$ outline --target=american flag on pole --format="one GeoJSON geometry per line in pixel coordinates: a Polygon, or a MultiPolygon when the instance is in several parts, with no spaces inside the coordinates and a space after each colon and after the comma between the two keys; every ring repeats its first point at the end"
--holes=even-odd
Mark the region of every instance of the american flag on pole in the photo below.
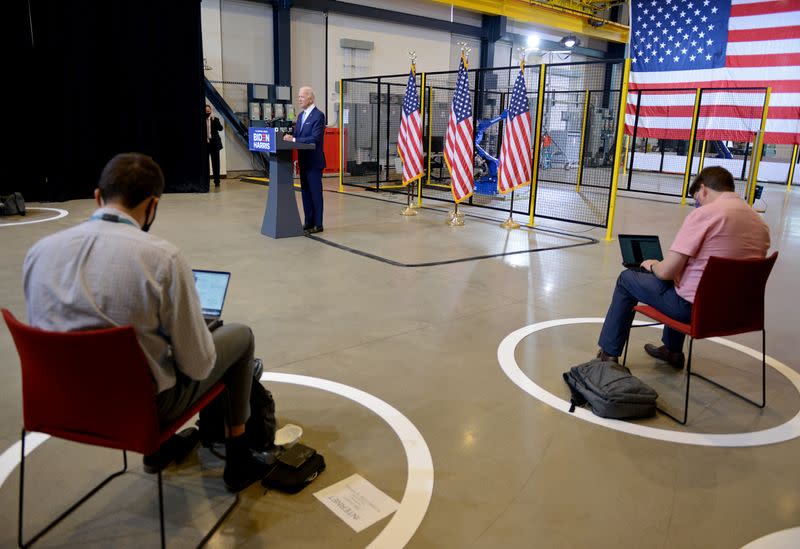
{"type": "Polygon", "coordinates": [[[459,203],[472,195],[474,190],[473,167],[473,148],[474,144],[471,103],[469,93],[469,84],[463,55],[460,62],[455,91],[451,107],[449,123],[445,138],[446,141],[444,155],[451,177],[451,188],[455,202],[459,203]]]}
{"type": "Polygon", "coordinates": [[[698,139],[750,141],[760,129],[766,86],[772,87],[765,138],[765,143],[800,144],[800,0],[631,0],[631,64],[630,91],[626,112],[626,133],[631,134],[636,112],[637,90],[672,90],[641,93],[637,136],[673,139],[689,139],[695,96],[694,88],[703,88],[698,127],[698,139]],[[763,88],[759,90],[709,90],[709,88],[763,88]]]}
{"type": "Polygon", "coordinates": [[[531,176],[531,154],[530,150],[531,118],[523,71],[522,67],[517,77],[511,96],[508,109],[508,117],[504,126],[503,137],[499,160],[498,179],[498,189],[501,194],[505,194],[521,186],[530,184],[531,176]]]}
{"type": "Polygon", "coordinates": [[[402,185],[406,185],[423,176],[422,122],[421,118],[419,97],[417,92],[414,66],[412,65],[403,102],[402,115],[398,139],[398,152],[403,162],[402,185]]]}

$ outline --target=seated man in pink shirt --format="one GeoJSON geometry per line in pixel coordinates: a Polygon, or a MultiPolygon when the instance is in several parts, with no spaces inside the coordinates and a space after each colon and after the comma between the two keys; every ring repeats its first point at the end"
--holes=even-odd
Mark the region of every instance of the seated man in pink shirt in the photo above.
{"type": "MultiPolygon", "coordinates": [[[[699,282],[710,256],[739,259],[764,258],[770,246],[769,229],[759,215],[736,193],[732,175],[722,167],[707,167],[697,175],[689,190],[697,208],[687,216],[664,260],[645,260],[641,265],[645,272],[626,270],[620,274],[598,342],[600,347],[598,359],[617,361],[624,349],[634,317],[633,307],[642,302],[681,322],[690,322],[692,305],[699,282]]],[[[665,361],[676,368],[683,368],[685,360],[683,351],[684,335],[665,326],[662,337],[662,347],[646,343],[645,350],[649,355],[665,361]]]]}

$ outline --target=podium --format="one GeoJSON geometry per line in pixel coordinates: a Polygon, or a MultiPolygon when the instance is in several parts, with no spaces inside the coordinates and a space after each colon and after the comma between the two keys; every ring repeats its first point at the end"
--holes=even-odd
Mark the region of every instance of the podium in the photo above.
{"type": "Polygon", "coordinates": [[[268,154],[270,165],[270,177],[269,190],[260,234],[276,239],[290,237],[303,236],[304,234],[297,207],[294,187],[292,150],[313,150],[316,145],[286,141],[282,140],[282,135],[273,128],[262,128],[250,127],[250,150],[268,154]]]}

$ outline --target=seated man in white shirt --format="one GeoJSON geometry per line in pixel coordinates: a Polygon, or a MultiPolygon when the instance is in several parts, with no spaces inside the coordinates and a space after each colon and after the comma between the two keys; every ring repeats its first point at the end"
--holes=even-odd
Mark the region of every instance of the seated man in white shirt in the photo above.
{"type": "MultiPolygon", "coordinates": [[[[164,179],[160,167],[148,156],[136,153],[116,154],[102,171],[95,198],[100,208],[85,222],[43,238],[29,250],[23,266],[23,279],[30,325],[53,331],[76,331],[127,325],[133,326],[148,362],[154,381],[154,395],[162,422],[167,423],[176,419],[217,381],[224,379],[226,387],[226,463],[223,477],[228,490],[239,491],[264,477],[269,468],[263,457],[250,451],[244,434],[246,421],[250,413],[249,404],[254,364],[254,339],[250,328],[239,324],[227,324],[210,333],[205,323],[191,270],[181,253],[174,245],[147,232],[155,219],[157,206],[164,188],[164,179]]],[[[109,368],[114,366],[113,357],[109,357],[109,368]]]]}

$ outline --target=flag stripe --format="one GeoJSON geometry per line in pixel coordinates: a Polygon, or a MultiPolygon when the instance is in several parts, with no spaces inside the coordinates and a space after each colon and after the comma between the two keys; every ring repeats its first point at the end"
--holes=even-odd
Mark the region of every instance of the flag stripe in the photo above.
{"type": "Polygon", "coordinates": [[[786,26],[771,28],[768,34],[763,33],[760,29],[735,30],[729,31],[729,45],[731,42],[760,41],[766,41],[796,38],[800,38],[800,26],[786,26]]]}
{"type": "MultiPolygon", "coordinates": [[[[638,100],[641,106],[693,106],[695,101],[695,89],[689,92],[685,90],[667,91],[650,91],[644,90],[629,94],[627,98],[627,104],[636,106],[638,100]],[[637,99],[641,94],[641,100],[637,99]]],[[[701,98],[702,104],[732,104],[737,103],[743,106],[751,106],[764,104],[766,90],[762,89],[754,90],[737,90],[732,88],[727,90],[715,89],[704,89],[701,98]]],[[[777,106],[793,106],[800,105],[800,93],[772,93],[770,100],[770,107],[777,106]]]]}
{"type": "Polygon", "coordinates": [[[734,69],[725,67],[713,69],[687,70],[681,70],[665,72],[636,72],[631,75],[635,77],[635,84],[650,83],[656,83],[675,84],[675,86],[684,88],[693,87],[689,82],[702,83],[701,87],[706,86],[710,83],[720,81],[727,81],[736,82],[737,87],[745,87],[742,82],[752,82],[746,87],[766,87],[768,81],[795,81],[799,83],[797,71],[788,71],[784,68],[767,66],[759,68],[742,68],[734,69]]]}
{"type": "MultiPolygon", "coordinates": [[[[744,118],[761,119],[763,107],[752,107],[729,105],[709,105],[700,107],[700,116],[707,116],[738,117],[744,118]]],[[[644,117],[691,117],[694,113],[694,106],[648,106],[639,108],[640,121],[644,117]]],[[[769,107],[769,119],[787,119],[792,120],[800,118],[800,106],[784,107],[769,107]]],[[[636,115],[636,104],[627,104],[626,114],[636,115]]]]}
{"type": "Polygon", "coordinates": [[[797,7],[796,3],[782,0],[772,1],[747,4],[732,5],[730,13],[730,17],[736,17],[747,16],[796,11],[797,7]]]}
{"type": "MultiPolygon", "coordinates": [[[[762,55],[775,54],[796,53],[800,52],[800,38],[794,38],[790,39],[775,39],[767,41],[744,41],[729,43],[727,47],[727,56],[738,55],[749,55],[755,52],[762,55]]],[[[777,55],[774,61],[779,61],[777,55]]]]}
{"type": "Polygon", "coordinates": [[[513,169],[514,181],[520,183],[524,181],[522,167],[524,156],[520,144],[521,139],[517,127],[518,125],[516,120],[509,125],[509,132],[511,139],[509,139],[509,148],[511,151],[511,164],[513,169]]]}
{"type": "Polygon", "coordinates": [[[800,65],[800,53],[792,53],[778,56],[770,55],[750,55],[728,56],[726,59],[726,65],[729,67],[741,68],[742,67],[762,67],[768,64],[772,66],[796,66],[800,65]]]}
{"type": "MultiPolygon", "coordinates": [[[[703,81],[659,82],[645,83],[641,82],[635,83],[631,82],[629,86],[631,91],[646,90],[684,90],[687,88],[700,88],[709,89],[711,84],[720,87],[764,88],[768,85],[772,87],[773,93],[778,92],[800,92],[800,80],[771,81],[767,80],[721,80],[719,81],[703,81]]],[[[781,69],[785,72],[790,72],[785,69],[781,69]]]]}
{"type": "MultiPolygon", "coordinates": [[[[697,137],[698,140],[722,140],[744,142],[753,142],[753,132],[726,130],[724,133],[718,130],[698,130],[697,137]]],[[[637,128],[637,138],[651,138],[664,139],[689,140],[689,129],[654,128],[637,128]]],[[[764,142],[778,144],[790,142],[796,135],[799,129],[789,132],[770,132],[765,135],[764,142]]],[[[629,131],[625,130],[627,135],[632,135],[629,131]]]]}
{"type": "MultiPolygon", "coordinates": [[[[692,121],[692,117],[674,117],[640,116],[637,137],[644,127],[652,131],[678,129],[685,131],[687,136],[690,130],[692,121]]],[[[700,117],[698,121],[698,127],[723,130],[736,130],[746,127],[756,131],[760,128],[760,118],[754,119],[731,117],[713,117],[700,117]]],[[[768,118],[766,128],[767,132],[789,132],[797,130],[798,119],[776,119],[768,118]]],[[[633,126],[636,115],[626,114],[626,125],[633,126]]]]}
{"type": "Polygon", "coordinates": [[[787,21],[792,22],[800,20],[800,11],[797,11],[796,4],[793,11],[776,14],[757,15],[740,17],[732,17],[729,21],[729,30],[766,29],[777,27],[785,27],[787,21]]]}

